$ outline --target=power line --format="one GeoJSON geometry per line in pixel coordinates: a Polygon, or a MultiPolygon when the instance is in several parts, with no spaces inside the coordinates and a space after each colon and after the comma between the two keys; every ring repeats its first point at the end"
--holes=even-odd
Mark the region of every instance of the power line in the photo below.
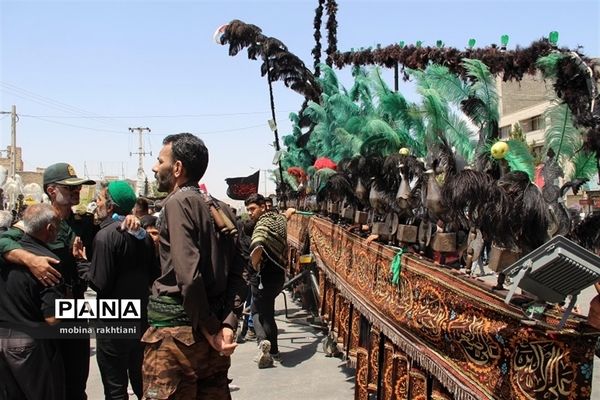
{"type": "MultiPolygon", "coordinates": [[[[225,113],[190,114],[166,115],[143,115],[121,116],[123,115],[104,116],[100,115],[96,116],[73,116],[51,115],[39,115],[21,114],[19,115],[30,117],[61,118],[70,119],[77,119],[81,118],[92,119],[117,119],[140,118],[191,118],[214,117],[246,115],[254,115],[269,114],[269,111],[258,111],[254,112],[247,112],[225,113]]],[[[283,111],[279,111],[279,113],[294,112],[284,110],[283,111]]]]}
{"type": "MultiPolygon", "coordinates": [[[[42,121],[56,124],[61,125],[82,129],[108,133],[117,134],[127,135],[127,133],[123,132],[108,130],[88,127],[61,122],[39,117],[29,116],[32,118],[34,118],[42,121]]],[[[24,116],[26,115],[21,115],[24,116]]]]}
{"type": "MultiPolygon", "coordinates": [[[[4,87],[4,90],[9,92],[18,97],[61,111],[82,116],[82,118],[91,118],[97,116],[97,114],[91,112],[45,96],[43,96],[4,81],[0,81],[0,87],[4,87]]],[[[105,121],[99,121],[104,124],[112,126],[105,121]]]]}
{"type": "MultiPolygon", "coordinates": [[[[65,112],[72,114],[80,114],[71,116],[55,115],[40,115],[20,114],[23,116],[45,118],[65,118],[76,119],[81,118],[94,120],[115,119],[140,118],[192,118],[215,117],[243,115],[258,115],[269,114],[271,111],[254,111],[226,113],[210,113],[192,114],[162,115],[135,115],[131,116],[115,115],[100,115],[62,102],[45,96],[40,95],[12,84],[0,80],[0,86],[4,86],[3,90],[7,90],[16,96],[65,112]]],[[[297,110],[278,110],[278,113],[285,113],[294,112],[297,110]]]]}
{"type": "Polygon", "coordinates": [[[250,126],[246,127],[237,128],[222,130],[213,131],[205,132],[195,132],[195,134],[200,135],[205,135],[223,133],[234,132],[252,129],[261,127],[266,128],[266,124],[262,123],[264,124],[250,126]]]}
{"type": "MultiPolygon", "coordinates": [[[[128,135],[128,133],[117,131],[107,130],[95,128],[88,127],[61,122],[48,119],[31,115],[28,117],[55,124],[67,126],[75,128],[107,133],[115,134],[128,135]]],[[[195,134],[200,135],[206,135],[224,133],[235,132],[258,128],[267,126],[263,123],[264,124],[242,127],[211,131],[201,132],[195,132],[195,134]]],[[[166,133],[150,133],[147,135],[160,136],[166,136],[166,133]]],[[[26,115],[18,114],[22,117],[26,117],[26,115]]]]}

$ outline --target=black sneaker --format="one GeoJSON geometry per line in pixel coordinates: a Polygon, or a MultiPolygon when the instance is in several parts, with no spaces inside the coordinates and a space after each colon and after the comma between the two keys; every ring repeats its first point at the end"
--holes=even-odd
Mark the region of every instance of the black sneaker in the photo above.
{"type": "Polygon", "coordinates": [[[242,332],[239,332],[236,336],[236,343],[241,344],[247,342],[243,334],[242,336],[242,332]]]}
{"type": "Polygon", "coordinates": [[[277,352],[279,353],[270,354],[274,362],[281,363],[282,361],[282,357],[281,352],[277,352]]]}

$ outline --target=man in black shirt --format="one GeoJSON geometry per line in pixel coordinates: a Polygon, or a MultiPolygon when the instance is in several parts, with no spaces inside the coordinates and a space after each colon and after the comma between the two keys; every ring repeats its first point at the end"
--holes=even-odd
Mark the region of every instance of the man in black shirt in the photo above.
{"type": "MultiPolygon", "coordinates": [[[[135,193],[126,181],[115,181],[103,184],[96,200],[97,204],[96,212],[100,223],[100,229],[94,240],[94,254],[91,261],[88,277],[90,286],[96,291],[98,299],[141,299],[142,320],[139,327],[140,337],[147,327],[147,319],[146,315],[149,291],[150,277],[157,274],[152,271],[153,267],[157,268],[152,240],[144,235],[141,239],[121,229],[121,220],[130,213],[136,201],[135,193]]],[[[140,398],[142,397],[142,379],[141,375],[143,356],[143,346],[139,339],[129,339],[109,337],[97,337],[97,359],[104,387],[105,399],[127,399],[128,376],[135,394],[140,398]]],[[[97,321],[104,326],[110,326],[110,321],[97,321]]]]}
{"type": "MultiPolygon", "coordinates": [[[[47,339],[37,339],[27,335],[25,331],[43,336],[40,328],[55,323],[55,300],[61,298],[61,285],[47,287],[37,280],[31,272],[18,265],[8,264],[0,270],[0,398],[17,399],[64,399],[64,371],[62,359],[55,342],[47,339]]],[[[25,233],[20,242],[21,247],[34,255],[56,258],[46,245],[56,240],[60,220],[54,208],[47,204],[36,204],[27,208],[24,214],[24,225],[25,233]]]]}

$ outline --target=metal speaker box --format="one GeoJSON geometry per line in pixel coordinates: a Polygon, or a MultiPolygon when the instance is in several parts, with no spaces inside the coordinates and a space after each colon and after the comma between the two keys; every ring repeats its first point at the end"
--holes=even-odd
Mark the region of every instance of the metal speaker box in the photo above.
{"type": "Polygon", "coordinates": [[[330,214],[335,214],[335,215],[339,214],[339,204],[336,202],[329,201],[327,204],[327,212],[330,214]]]}
{"type": "Polygon", "coordinates": [[[368,215],[366,212],[360,211],[356,211],[354,217],[354,222],[358,224],[366,224],[368,219],[368,215]]]}
{"type": "Polygon", "coordinates": [[[434,234],[432,239],[431,246],[432,250],[440,252],[451,252],[456,251],[456,233],[446,233],[438,232],[434,234]]]}
{"type": "Polygon", "coordinates": [[[488,268],[495,272],[501,272],[520,258],[521,254],[520,250],[516,251],[512,249],[500,247],[492,244],[490,252],[489,259],[488,268]]]}
{"type": "Polygon", "coordinates": [[[399,224],[397,232],[397,237],[398,241],[406,243],[416,243],[417,239],[418,226],[399,224]]]}
{"type": "Polygon", "coordinates": [[[354,211],[352,207],[346,207],[342,209],[342,218],[345,220],[352,221],[354,217],[354,211]]]}
{"type": "Polygon", "coordinates": [[[375,235],[379,235],[379,239],[386,241],[390,240],[391,236],[390,224],[383,222],[374,222],[372,227],[372,231],[371,233],[375,235]]]}

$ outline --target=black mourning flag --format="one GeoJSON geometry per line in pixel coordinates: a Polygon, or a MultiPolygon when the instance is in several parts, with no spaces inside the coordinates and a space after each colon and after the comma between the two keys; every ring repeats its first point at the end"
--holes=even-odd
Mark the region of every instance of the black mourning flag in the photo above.
{"type": "Polygon", "coordinates": [[[260,171],[258,171],[253,174],[249,176],[245,177],[227,178],[225,180],[228,186],[227,192],[227,196],[235,200],[244,200],[254,193],[258,192],[259,179],[259,175],[260,171]]]}

